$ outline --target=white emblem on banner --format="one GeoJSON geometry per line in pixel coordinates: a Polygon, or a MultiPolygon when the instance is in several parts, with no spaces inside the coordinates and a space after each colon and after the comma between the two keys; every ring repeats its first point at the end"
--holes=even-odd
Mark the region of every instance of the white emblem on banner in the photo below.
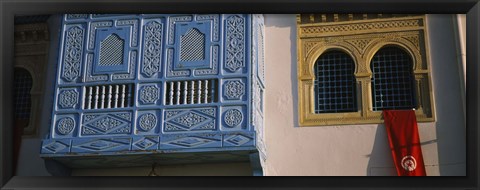
{"type": "Polygon", "coordinates": [[[416,161],[414,157],[410,155],[406,155],[408,156],[403,157],[401,161],[401,164],[404,169],[408,171],[412,171],[416,169],[416,161]]]}

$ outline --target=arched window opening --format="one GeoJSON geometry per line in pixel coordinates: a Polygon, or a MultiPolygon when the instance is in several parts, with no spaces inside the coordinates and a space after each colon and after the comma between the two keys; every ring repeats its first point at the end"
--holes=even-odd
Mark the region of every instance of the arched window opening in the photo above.
{"type": "Polygon", "coordinates": [[[14,71],[14,92],[15,90],[14,99],[14,105],[15,113],[14,111],[15,120],[21,120],[25,121],[26,125],[28,125],[28,121],[30,117],[31,105],[31,93],[30,93],[33,83],[32,77],[28,71],[24,69],[20,68],[16,68],[14,71]]]}
{"type": "Polygon", "coordinates": [[[353,59],[347,54],[336,50],[327,52],[321,55],[314,66],[315,74],[314,86],[315,100],[315,113],[329,113],[352,112],[356,112],[357,110],[356,90],[355,85],[356,80],[354,75],[355,67],[353,59]]]}
{"type": "Polygon", "coordinates": [[[397,47],[384,47],[377,52],[372,59],[370,67],[373,73],[372,84],[372,94],[373,110],[376,111],[388,109],[392,109],[396,110],[403,109],[410,109],[415,108],[416,102],[415,102],[413,70],[412,59],[408,53],[397,47]]]}

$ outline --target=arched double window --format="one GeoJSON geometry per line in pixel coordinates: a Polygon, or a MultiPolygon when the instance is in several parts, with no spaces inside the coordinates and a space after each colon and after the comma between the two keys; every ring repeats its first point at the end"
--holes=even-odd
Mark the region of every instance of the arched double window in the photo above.
{"type": "Polygon", "coordinates": [[[314,67],[315,75],[314,85],[315,101],[315,113],[329,113],[352,112],[357,111],[356,93],[355,82],[356,82],[354,74],[355,69],[354,60],[347,54],[341,51],[336,50],[332,50],[321,55],[316,62],[314,67]]]}
{"type": "Polygon", "coordinates": [[[398,47],[388,46],[387,47],[381,48],[372,58],[370,67],[372,72],[372,96],[373,110],[376,111],[387,109],[411,109],[416,107],[414,86],[413,65],[412,59],[408,53],[398,47]]]}
{"type": "Polygon", "coordinates": [[[298,120],[300,126],[316,126],[349,125],[384,123],[381,110],[406,110],[414,108],[418,122],[430,122],[435,121],[433,96],[431,87],[430,64],[425,38],[425,15],[408,15],[391,17],[387,15],[379,15],[375,18],[368,14],[359,15],[353,14],[303,14],[297,16],[298,98],[298,120]],[[400,27],[410,22],[409,27],[400,27]]]}

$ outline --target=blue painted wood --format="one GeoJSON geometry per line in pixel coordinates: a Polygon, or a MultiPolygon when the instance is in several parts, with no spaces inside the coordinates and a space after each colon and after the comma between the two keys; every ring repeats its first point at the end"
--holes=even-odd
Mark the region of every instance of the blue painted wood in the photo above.
{"type": "MultiPolygon", "coordinates": [[[[42,141],[41,157],[86,159],[93,154],[99,156],[119,155],[124,156],[132,155],[169,154],[183,152],[208,155],[213,152],[234,152],[257,151],[258,132],[263,129],[263,94],[264,89],[263,54],[263,17],[241,14],[176,15],[152,14],[121,15],[116,14],[66,14],[62,22],[62,29],[60,55],[58,61],[52,122],[49,135],[42,141]],[[123,56],[120,62],[100,64],[101,43],[111,41],[124,47],[113,48],[115,52],[122,51],[123,56]]],[[[243,158],[249,160],[246,153],[243,158]]]]}

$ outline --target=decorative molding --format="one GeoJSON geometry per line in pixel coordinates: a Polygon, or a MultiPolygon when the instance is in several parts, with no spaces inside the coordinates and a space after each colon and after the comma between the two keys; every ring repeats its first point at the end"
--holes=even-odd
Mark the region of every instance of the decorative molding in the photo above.
{"type": "Polygon", "coordinates": [[[138,24],[139,20],[135,19],[131,19],[127,20],[118,20],[116,23],[116,24],[118,27],[129,26],[131,31],[131,41],[130,39],[131,44],[128,44],[132,47],[138,47],[138,38],[139,34],[138,30],[139,30],[138,24]]]}
{"type": "Polygon", "coordinates": [[[149,131],[156,127],[157,123],[157,118],[154,114],[148,113],[141,115],[139,119],[139,128],[143,130],[144,131],[149,131]]]}
{"type": "Polygon", "coordinates": [[[148,77],[152,77],[156,73],[160,72],[160,68],[162,60],[162,47],[163,39],[162,41],[163,31],[163,25],[156,21],[150,21],[143,27],[145,28],[144,33],[144,40],[143,55],[142,60],[143,58],[142,73],[148,77]]]}
{"type": "Polygon", "coordinates": [[[62,108],[75,108],[78,103],[79,103],[79,93],[74,89],[70,89],[68,90],[61,90],[59,96],[59,104],[61,107],[62,108]]]}
{"type": "Polygon", "coordinates": [[[179,22],[185,22],[192,21],[193,17],[191,16],[179,16],[177,17],[170,17],[169,20],[168,40],[168,44],[173,45],[174,43],[174,42],[175,30],[174,32],[175,27],[174,25],[179,22]]]}
{"type": "Polygon", "coordinates": [[[203,108],[199,109],[174,110],[168,110],[164,112],[166,116],[164,121],[165,125],[164,131],[167,132],[193,131],[201,131],[206,130],[210,131],[215,130],[216,126],[215,127],[215,122],[216,118],[215,117],[216,113],[214,108],[203,108]]]}
{"type": "MultiPolygon", "coordinates": [[[[297,24],[299,46],[297,51],[299,59],[297,70],[299,82],[298,88],[299,98],[299,120],[300,126],[338,125],[368,123],[383,123],[381,112],[375,112],[371,110],[371,95],[370,88],[371,82],[369,79],[372,74],[370,67],[370,60],[380,48],[390,45],[399,47],[409,53],[413,61],[413,68],[414,73],[425,73],[429,76],[429,61],[426,55],[428,51],[426,43],[422,37],[425,33],[423,24],[424,22],[424,16],[416,16],[412,17],[397,18],[336,22],[319,23],[311,24],[297,24]],[[332,49],[340,50],[347,53],[354,59],[356,67],[355,74],[357,81],[357,89],[362,98],[357,112],[343,113],[335,113],[313,114],[313,81],[315,76],[313,72],[313,68],[316,61],[323,53],[332,49]]],[[[427,102],[432,101],[431,86],[429,82],[424,82],[420,89],[420,93],[416,93],[418,101],[427,102]]],[[[430,109],[417,110],[416,114],[419,122],[428,122],[435,121],[434,114],[426,110],[433,110],[433,104],[429,104],[430,109]]]]}
{"type": "Polygon", "coordinates": [[[189,70],[179,70],[177,71],[173,70],[174,58],[173,59],[174,49],[170,48],[168,49],[167,50],[167,76],[170,77],[185,77],[190,75],[191,71],[189,70]]]}
{"type": "Polygon", "coordinates": [[[93,50],[95,45],[95,41],[96,31],[98,28],[106,28],[114,26],[112,21],[103,21],[101,22],[92,22],[90,25],[90,31],[89,35],[88,48],[89,50],[93,50]]]}
{"type": "Polygon", "coordinates": [[[129,134],[131,131],[131,112],[110,113],[106,113],[98,113],[84,114],[83,117],[82,129],[81,134],[86,136],[87,135],[93,135],[116,134],[129,134]]]}
{"type": "Polygon", "coordinates": [[[245,38],[244,34],[245,30],[245,19],[239,16],[235,15],[227,18],[226,21],[226,27],[225,58],[225,67],[229,72],[234,72],[241,68],[245,66],[245,38]]]}
{"type": "Polygon", "coordinates": [[[112,79],[115,80],[123,80],[134,79],[135,73],[135,66],[137,63],[137,54],[138,54],[136,50],[132,51],[130,51],[129,62],[129,69],[128,73],[124,74],[112,74],[112,79]]]}
{"type": "Polygon", "coordinates": [[[60,119],[57,124],[57,130],[59,134],[63,135],[67,135],[71,133],[74,129],[75,127],[75,123],[74,119],[69,117],[65,117],[65,118],[60,119]]]}
{"type": "Polygon", "coordinates": [[[219,49],[220,49],[218,45],[214,45],[213,47],[212,45],[212,58],[211,56],[212,68],[210,69],[195,69],[194,72],[195,75],[214,75],[218,74],[218,60],[219,54],[218,56],[219,49]]]}
{"type": "Polygon", "coordinates": [[[224,94],[227,99],[234,100],[238,100],[242,98],[242,97],[245,93],[245,84],[240,80],[229,80],[224,83],[224,94]]]}
{"type": "Polygon", "coordinates": [[[213,30],[212,28],[213,37],[213,41],[218,42],[220,38],[219,20],[219,15],[213,14],[211,15],[197,15],[196,18],[197,21],[204,21],[211,20],[213,24],[213,30]]]}
{"type": "Polygon", "coordinates": [[[299,38],[319,37],[324,36],[348,35],[364,33],[383,32],[391,31],[414,30],[418,30],[423,29],[424,25],[422,24],[424,23],[423,16],[418,17],[392,18],[384,19],[370,20],[352,21],[335,23],[335,22],[326,23],[304,24],[299,24],[299,38]]]}
{"type": "Polygon", "coordinates": [[[88,14],[67,14],[66,19],[68,20],[79,19],[83,19],[88,18],[88,14]]]}
{"type": "Polygon", "coordinates": [[[140,90],[140,99],[143,104],[154,104],[159,98],[159,88],[158,88],[154,85],[144,85],[140,90]]]}
{"type": "Polygon", "coordinates": [[[242,123],[243,119],[243,115],[241,111],[237,109],[230,109],[224,113],[224,115],[223,119],[226,125],[231,128],[235,127],[242,123]]]}
{"type": "Polygon", "coordinates": [[[84,34],[84,29],[78,26],[74,26],[69,28],[66,32],[65,47],[65,52],[64,52],[62,76],[66,81],[71,82],[75,81],[80,75],[80,70],[81,62],[83,54],[83,43],[85,32],[84,34]]]}

